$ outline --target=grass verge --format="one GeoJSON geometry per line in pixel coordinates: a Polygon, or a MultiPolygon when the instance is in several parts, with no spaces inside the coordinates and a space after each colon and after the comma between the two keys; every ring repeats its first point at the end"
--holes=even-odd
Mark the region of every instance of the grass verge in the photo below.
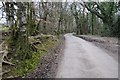
{"type": "Polygon", "coordinates": [[[58,42],[59,42],[58,38],[54,36],[43,36],[41,37],[43,41],[39,44],[37,44],[35,45],[37,49],[37,52],[33,52],[32,54],[32,58],[23,60],[23,61],[12,60],[12,63],[16,64],[14,65],[16,66],[11,66],[11,69],[9,73],[6,73],[8,74],[4,77],[9,77],[7,76],[12,77],[21,77],[30,72],[33,71],[40,62],[41,57],[42,57],[47,54],[50,48],[52,48],[52,46],[53,46],[58,42]]]}

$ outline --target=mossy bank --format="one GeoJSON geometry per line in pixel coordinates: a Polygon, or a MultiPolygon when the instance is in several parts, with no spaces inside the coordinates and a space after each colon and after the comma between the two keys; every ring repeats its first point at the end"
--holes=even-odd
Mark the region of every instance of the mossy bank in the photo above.
{"type": "Polygon", "coordinates": [[[3,77],[3,78],[7,78],[22,77],[20,78],[25,77],[33,77],[31,78],[39,77],[37,78],[44,77],[50,77],[47,75],[47,71],[48,72],[51,70],[49,70],[51,67],[52,67],[52,63],[51,62],[55,61],[56,57],[54,56],[57,56],[54,51],[56,51],[60,44],[61,44],[62,40],[60,37],[51,35],[36,35],[38,36],[33,36],[29,37],[29,42],[33,44],[34,44],[34,45],[33,49],[34,48],[32,52],[32,57],[28,59],[23,60],[13,59],[12,58],[11,62],[16,65],[12,66],[7,66],[6,68],[6,66],[4,67],[3,65],[3,70],[7,70],[5,69],[9,68],[10,71],[4,74],[3,77]],[[31,76],[31,75],[34,71],[34,75],[31,76]],[[36,68],[38,70],[36,71],[36,68]],[[45,70],[48,69],[48,70],[49,71],[45,70]],[[38,72],[39,73],[35,73],[37,72],[38,72]],[[49,69],[47,68],[50,67],[49,68],[49,69]]]}

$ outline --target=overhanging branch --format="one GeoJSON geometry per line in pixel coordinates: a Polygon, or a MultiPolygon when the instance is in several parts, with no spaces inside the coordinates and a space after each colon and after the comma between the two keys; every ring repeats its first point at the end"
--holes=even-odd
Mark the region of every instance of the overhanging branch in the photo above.
{"type": "Polygon", "coordinates": [[[87,8],[87,10],[96,15],[100,18],[103,19],[104,18],[100,13],[93,9],[89,8],[89,7],[84,1],[83,3],[85,4],[80,3],[81,6],[82,4],[82,6],[87,8]]]}

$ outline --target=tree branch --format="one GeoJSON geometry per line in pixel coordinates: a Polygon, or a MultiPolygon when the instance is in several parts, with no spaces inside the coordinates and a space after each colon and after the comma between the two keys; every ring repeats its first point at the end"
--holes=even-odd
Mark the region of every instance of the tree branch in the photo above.
{"type": "Polygon", "coordinates": [[[105,17],[100,14],[100,13],[93,9],[89,8],[89,7],[84,1],[83,3],[85,4],[80,3],[82,6],[87,8],[87,10],[96,15],[100,18],[103,19],[105,17]]]}

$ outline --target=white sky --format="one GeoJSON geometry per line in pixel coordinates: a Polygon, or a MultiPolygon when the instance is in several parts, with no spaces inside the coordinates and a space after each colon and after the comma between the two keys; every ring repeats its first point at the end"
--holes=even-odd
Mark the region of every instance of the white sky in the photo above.
{"type": "MultiPolygon", "coordinates": [[[[4,18],[1,19],[2,15],[2,11],[0,9],[0,23],[5,23],[6,21],[6,19],[4,18]]],[[[2,2],[0,2],[0,8],[2,6],[2,2]]],[[[5,13],[4,14],[5,16],[5,13]]]]}
{"type": "MultiPolygon", "coordinates": [[[[0,0],[3,2],[9,2],[13,1],[20,2],[32,2],[30,1],[36,2],[40,2],[44,1],[47,2],[67,2],[65,1],[70,2],[81,2],[81,0],[0,0]]],[[[82,1],[88,2],[93,1],[106,2],[114,2],[112,1],[118,2],[120,0],[84,0],[82,1]]]]}
{"type": "MultiPolygon", "coordinates": [[[[39,2],[43,1],[48,2],[67,2],[65,1],[70,2],[81,2],[82,0],[2,0],[0,2],[0,8],[2,4],[2,2],[10,1],[9,2],[14,1],[18,2],[16,1],[21,2],[29,2],[30,1],[39,2]]],[[[2,15],[2,11],[0,9],[0,20],[1,18],[0,23],[5,23],[6,21],[6,19],[4,18],[1,19],[2,15]]],[[[106,2],[112,1],[110,0],[83,0],[84,1],[86,2],[91,1],[96,1],[103,2],[108,1],[106,2]]],[[[119,0],[111,0],[113,1],[118,2],[119,0]]],[[[17,8],[16,6],[15,8],[17,8]]],[[[4,14],[5,16],[5,13],[4,14]]]]}

